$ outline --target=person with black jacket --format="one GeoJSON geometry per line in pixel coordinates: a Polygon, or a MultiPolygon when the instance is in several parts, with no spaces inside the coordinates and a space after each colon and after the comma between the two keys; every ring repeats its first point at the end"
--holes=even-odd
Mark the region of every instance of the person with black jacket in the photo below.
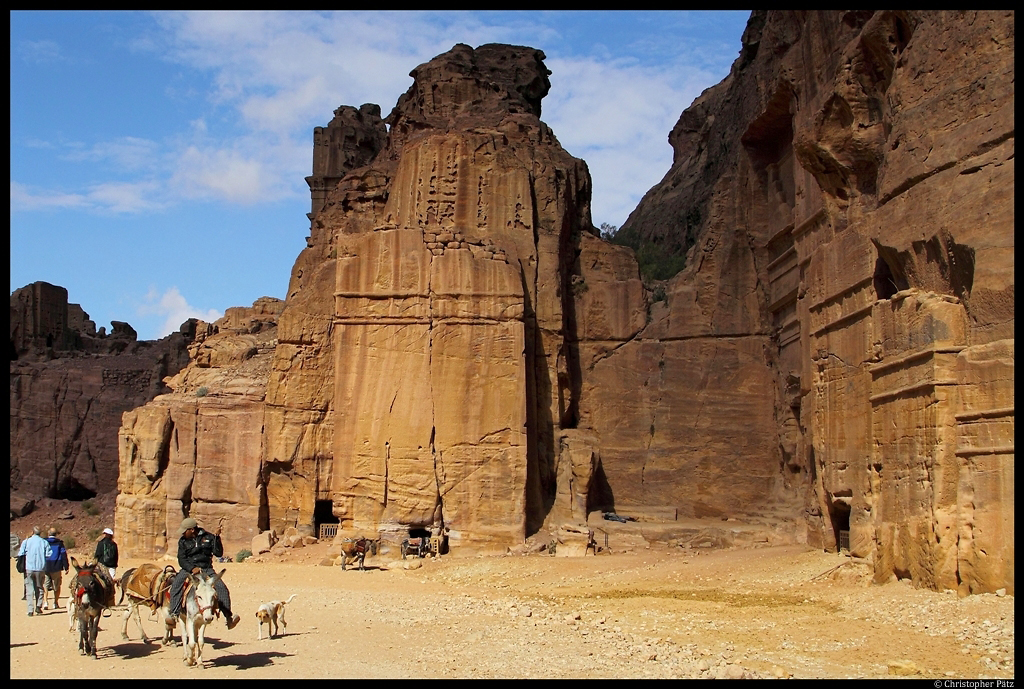
{"type": "Polygon", "coordinates": [[[116,570],[119,558],[117,545],[113,538],[114,532],[109,527],[104,529],[101,537],[97,544],[94,556],[96,561],[108,569],[111,581],[116,581],[116,570]]]}
{"type": "MultiPolygon", "coordinates": [[[[201,573],[208,578],[214,575],[213,558],[223,556],[223,547],[219,532],[212,534],[199,527],[195,519],[187,518],[180,523],[182,533],[178,543],[178,561],[180,569],[172,580],[170,610],[172,617],[179,616],[182,606],[184,584],[190,573],[195,574],[201,573]]],[[[218,577],[214,583],[219,608],[224,615],[228,629],[233,629],[238,623],[241,617],[231,612],[230,594],[226,586],[218,577]]]]}

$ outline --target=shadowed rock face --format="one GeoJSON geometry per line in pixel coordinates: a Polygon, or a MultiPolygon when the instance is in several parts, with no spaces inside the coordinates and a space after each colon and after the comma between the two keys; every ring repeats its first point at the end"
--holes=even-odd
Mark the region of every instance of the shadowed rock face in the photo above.
{"type": "MultiPolygon", "coordinates": [[[[792,539],[831,549],[848,536],[850,552],[874,559],[876,578],[910,577],[922,585],[981,592],[1012,586],[1012,24],[1012,13],[874,12],[754,12],[729,78],[698,97],[670,134],[675,164],[619,230],[626,240],[686,255],[684,270],[667,282],[644,286],[631,249],[600,240],[590,222],[590,180],[585,164],[565,152],[538,115],[548,82],[541,51],[518,46],[458,46],[412,71],[415,82],[385,121],[391,128],[381,140],[379,111],[364,105],[345,136],[321,129],[318,140],[375,142],[378,153],[345,164],[317,179],[308,245],[296,262],[274,340],[256,344],[223,333],[221,367],[205,398],[170,395],[146,406],[122,430],[120,519],[151,509],[154,534],[188,514],[225,524],[225,537],[245,543],[254,531],[340,521],[341,533],[372,532],[394,539],[444,523],[453,547],[503,548],[598,510],[771,521],[792,539]],[[159,456],[171,457],[162,483],[159,456]]],[[[162,533],[139,540],[139,549],[157,550],[162,533]]]]}
{"type": "Polygon", "coordinates": [[[111,335],[100,332],[78,304],[69,304],[67,289],[38,281],[11,294],[10,431],[10,478],[12,491],[31,500],[46,497],[79,500],[116,489],[118,476],[117,435],[122,413],[145,404],[166,389],[162,379],[179,371],[188,361],[187,346],[193,335],[187,322],[180,331],[158,341],[138,341],[135,330],[125,322],[113,322],[111,335]]]}

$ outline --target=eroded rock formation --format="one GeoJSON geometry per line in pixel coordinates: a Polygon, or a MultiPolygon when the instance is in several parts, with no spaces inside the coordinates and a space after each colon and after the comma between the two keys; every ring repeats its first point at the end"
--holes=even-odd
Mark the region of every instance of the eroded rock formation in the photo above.
{"type": "Polygon", "coordinates": [[[602,240],[591,224],[587,165],[565,152],[539,116],[549,85],[541,51],[514,46],[459,46],[412,71],[414,84],[384,121],[376,107],[339,108],[329,126],[315,132],[310,236],[296,263],[276,328],[220,333],[195,345],[193,364],[170,383],[175,392],[124,416],[118,522],[151,513],[132,548],[159,553],[184,513],[224,526],[225,538],[247,544],[254,533],[338,521],[342,533],[371,532],[394,538],[444,524],[453,548],[505,548],[538,531],[582,523],[594,509],[769,520],[815,546],[835,548],[848,536],[851,553],[873,559],[877,580],[908,576],[921,585],[973,591],[1012,589],[1013,285],[1013,14],[1008,13],[866,12],[754,12],[729,77],[694,101],[671,133],[675,164],[626,222],[617,240],[686,256],[684,270],[667,282],[644,284],[632,249],[602,240]]]}
{"type": "MultiPolygon", "coordinates": [[[[769,479],[797,489],[806,481],[809,541],[831,548],[848,533],[851,553],[873,559],[877,580],[906,576],[925,586],[986,592],[1013,585],[1013,62],[1013,12],[754,12],[730,77],[701,96],[681,117],[670,138],[676,152],[675,165],[622,227],[626,239],[688,249],[688,267],[668,285],[663,324],[684,323],[692,340],[727,352],[718,333],[742,334],[763,343],[766,380],[761,402],[773,393],[777,467],[761,464],[769,479]]],[[[707,441],[720,445],[706,455],[714,467],[752,463],[743,448],[720,446],[752,430],[773,445],[765,422],[727,420],[728,403],[711,406],[724,424],[707,441]]],[[[605,470],[613,471],[604,449],[605,470]]],[[[730,386],[711,385],[720,394],[730,386]]]]}
{"type": "Polygon", "coordinates": [[[138,341],[134,329],[125,322],[113,322],[110,336],[96,326],[78,304],[68,303],[67,289],[44,282],[37,282],[12,292],[10,318],[10,479],[12,491],[26,498],[66,498],[79,500],[116,489],[118,474],[117,432],[123,412],[143,405],[165,389],[162,379],[180,370],[188,361],[186,347],[193,334],[188,321],[180,331],[158,341],[138,341]]]}
{"type": "Polygon", "coordinates": [[[187,513],[206,524],[217,524],[225,529],[225,537],[236,542],[258,535],[261,519],[265,523],[266,497],[261,479],[264,438],[265,400],[268,380],[278,340],[278,321],[283,301],[265,297],[256,301],[251,308],[232,307],[217,323],[196,322],[195,337],[189,347],[190,365],[164,380],[171,391],[157,397],[147,405],[126,412],[118,435],[120,466],[115,524],[121,546],[128,552],[155,554],[173,548],[182,515],[187,513]]]}

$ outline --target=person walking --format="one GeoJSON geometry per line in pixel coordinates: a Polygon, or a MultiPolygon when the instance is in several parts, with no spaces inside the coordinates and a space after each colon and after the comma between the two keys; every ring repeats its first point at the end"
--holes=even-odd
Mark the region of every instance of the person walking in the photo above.
{"type": "MultiPolygon", "coordinates": [[[[19,552],[21,543],[21,539],[12,531],[10,534],[11,538],[11,558],[16,560],[19,556],[19,552]]],[[[21,600],[26,600],[25,590],[23,585],[23,594],[21,600]]],[[[24,580],[24,571],[22,575],[24,580]]]]}
{"type": "Polygon", "coordinates": [[[18,556],[25,555],[25,588],[28,616],[41,615],[44,592],[44,577],[46,561],[51,555],[51,545],[40,536],[40,528],[36,525],[31,536],[23,541],[19,549],[18,556]]]}
{"type": "MultiPolygon", "coordinates": [[[[57,537],[57,530],[51,526],[48,532],[48,536],[46,540],[50,545],[51,553],[46,560],[44,579],[46,588],[45,590],[53,592],[54,610],[60,607],[59,601],[63,574],[68,572],[70,567],[66,547],[62,540],[57,537]]],[[[43,610],[47,609],[47,597],[44,592],[43,610]]]]}
{"type": "Polygon", "coordinates": [[[118,547],[113,537],[114,533],[109,527],[104,529],[101,537],[97,544],[95,555],[95,561],[109,569],[110,580],[116,582],[116,569],[118,565],[118,547]]]}

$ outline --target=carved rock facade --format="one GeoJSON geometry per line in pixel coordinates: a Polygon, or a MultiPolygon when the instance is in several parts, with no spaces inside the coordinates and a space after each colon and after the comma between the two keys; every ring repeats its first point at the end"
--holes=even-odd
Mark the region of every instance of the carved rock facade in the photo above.
{"type": "MultiPolygon", "coordinates": [[[[726,81],[705,92],[681,117],[671,136],[676,164],[622,227],[625,236],[690,250],[688,265],[668,286],[664,325],[685,324],[687,337],[741,357],[739,346],[726,347],[718,332],[762,339],[766,371],[771,371],[760,402],[774,390],[777,464],[769,473],[785,490],[805,493],[809,542],[832,549],[848,534],[851,554],[873,558],[876,579],[911,578],[918,585],[969,592],[1013,588],[1013,73],[1013,14],[1001,12],[754,12],[739,57],[726,81]]],[[[752,413],[746,423],[728,423],[706,441],[721,444],[740,432],[764,433],[763,419],[752,413]]],[[[735,445],[707,453],[718,468],[747,455],[735,445]]],[[[709,388],[722,395],[732,386],[721,380],[709,388]]],[[[722,401],[710,407],[718,415],[731,408],[722,401]]]]}
{"type": "Polygon", "coordinates": [[[248,544],[255,532],[339,521],[340,533],[373,532],[392,538],[444,524],[452,547],[504,548],[541,529],[582,522],[596,509],[672,512],[685,518],[736,517],[788,523],[793,538],[831,549],[848,536],[852,554],[873,558],[877,580],[908,576],[921,585],[973,592],[1013,587],[1013,320],[1013,13],[875,12],[754,12],[730,76],[695,100],[670,135],[676,162],[622,227],[623,237],[686,253],[686,268],[667,283],[644,286],[631,250],[599,239],[590,221],[587,166],[564,151],[539,116],[548,81],[541,51],[505,46],[457,47],[412,71],[415,83],[383,122],[376,107],[339,108],[332,124],[316,133],[310,238],[297,261],[272,340],[268,331],[223,333],[204,340],[193,364],[171,384],[176,392],[124,417],[118,520],[129,520],[153,494],[153,527],[135,546],[159,553],[185,513],[224,525],[225,538],[248,544]],[[209,382],[207,397],[195,397],[199,380],[209,382]]]}

